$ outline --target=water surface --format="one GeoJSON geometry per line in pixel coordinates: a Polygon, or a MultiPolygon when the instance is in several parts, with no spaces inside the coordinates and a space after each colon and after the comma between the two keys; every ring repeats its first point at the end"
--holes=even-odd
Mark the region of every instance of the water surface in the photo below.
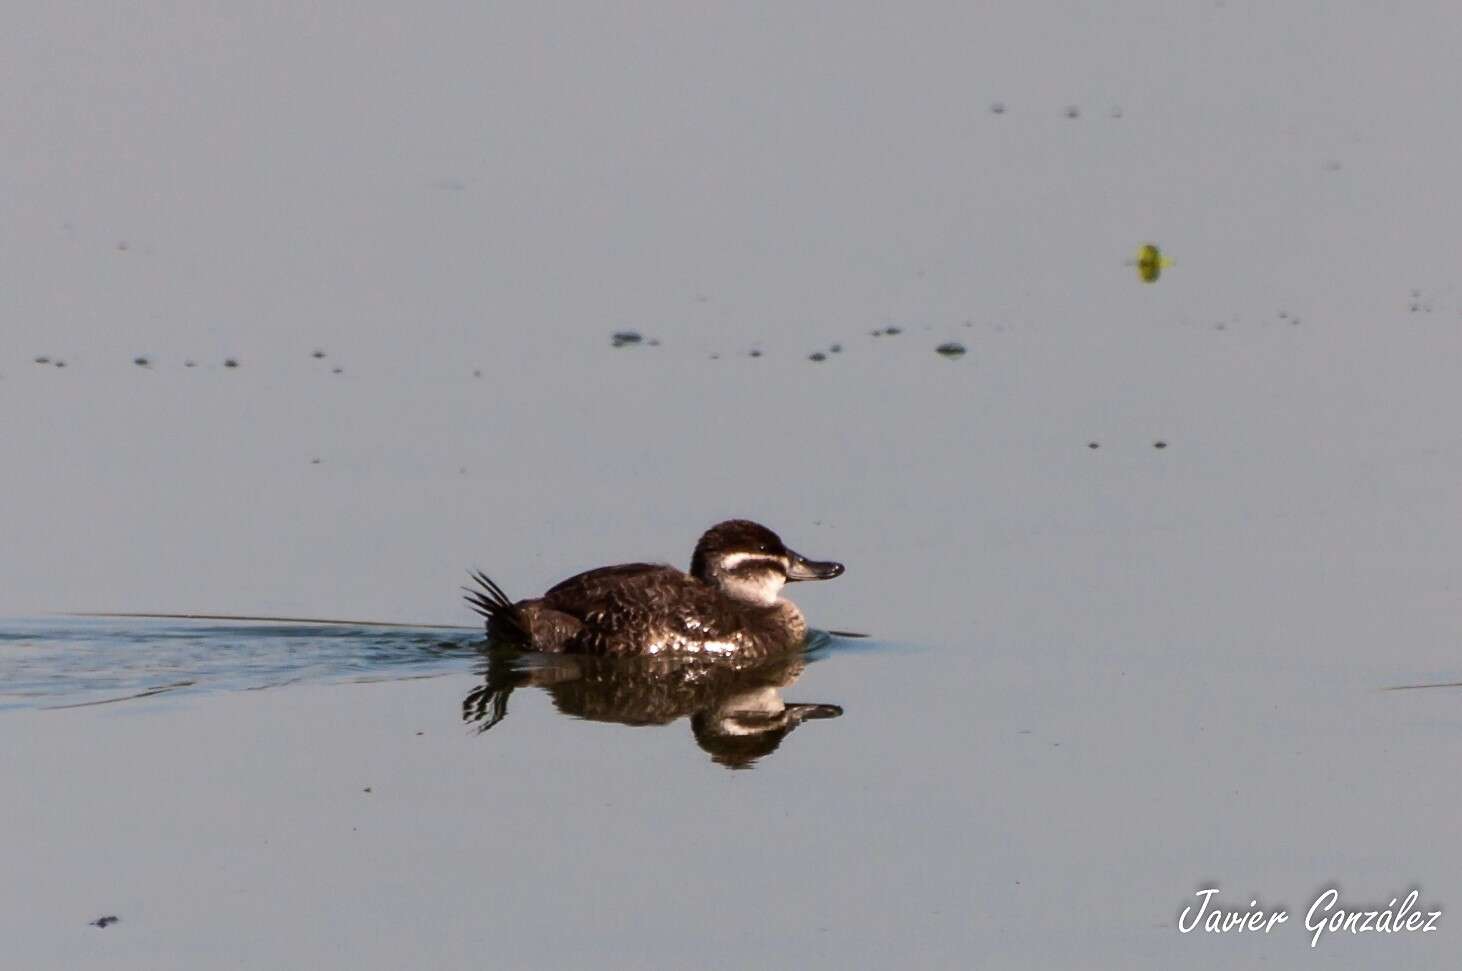
{"type": "Polygon", "coordinates": [[[63,708],[125,700],[164,693],[257,690],[307,680],[339,681],[424,676],[464,667],[475,657],[481,634],[365,626],[126,619],[38,618],[0,621],[0,708],[63,708]]]}

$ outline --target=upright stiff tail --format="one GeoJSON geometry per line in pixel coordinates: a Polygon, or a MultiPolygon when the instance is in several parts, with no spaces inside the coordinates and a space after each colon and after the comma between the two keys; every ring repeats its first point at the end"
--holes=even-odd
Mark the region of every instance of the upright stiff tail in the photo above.
{"type": "Polygon", "coordinates": [[[527,645],[532,641],[531,623],[522,610],[514,604],[502,589],[484,573],[477,569],[470,574],[481,589],[464,587],[465,594],[464,598],[472,609],[487,620],[489,638],[496,640],[527,645]]]}

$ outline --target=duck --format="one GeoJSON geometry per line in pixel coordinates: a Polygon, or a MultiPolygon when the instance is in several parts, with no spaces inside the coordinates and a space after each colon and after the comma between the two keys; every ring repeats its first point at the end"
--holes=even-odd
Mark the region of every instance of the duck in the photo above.
{"type": "Polygon", "coordinates": [[[788,548],[773,530],[747,519],[731,519],[708,528],[695,545],[688,573],[666,564],[628,563],[592,569],[561,581],[538,598],[514,601],[481,570],[471,572],[476,588],[464,588],[469,606],[483,618],[489,642],[538,652],[611,656],[699,655],[756,658],[801,648],[806,644],[809,628],[803,613],[781,593],[786,583],[837,578],[845,571],[841,562],[811,560],[788,548]]]}

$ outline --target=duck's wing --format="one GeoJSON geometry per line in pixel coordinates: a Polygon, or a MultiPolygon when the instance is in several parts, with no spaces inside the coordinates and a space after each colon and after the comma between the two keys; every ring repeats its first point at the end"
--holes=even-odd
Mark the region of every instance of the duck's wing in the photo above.
{"type": "Polygon", "coordinates": [[[549,589],[541,598],[545,606],[583,619],[585,612],[596,608],[599,602],[623,590],[628,581],[637,581],[636,586],[647,581],[656,588],[662,583],[673,582],[676,577],[691,583],[699,583],[680,571],[665,564],[629,563],[589,570],[566,579],[549,589]]]}
{"type": "Polygon", "coordinates": [[[637,653],[645,647],[638,640],[652,635],[697,641],[721,637],[723,627],[734,626],[733,619],[727,616],[721,596],[709,586],[670,566],[649,564],[629,564],[590,571],[571,578],[550,589],[543,598],[543,606],[578,619],[584,628],[575,638],[577,650],[599,654],[637,653]]]}

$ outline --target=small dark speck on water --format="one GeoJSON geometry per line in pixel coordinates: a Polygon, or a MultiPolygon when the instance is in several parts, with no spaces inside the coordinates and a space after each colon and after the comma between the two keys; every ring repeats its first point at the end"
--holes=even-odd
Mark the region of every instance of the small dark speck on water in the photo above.
{"type": "Polygon", "coordinates": [[[66,361],[58,359],[54,363],[55,368],[62,368],[66,367],[66,361]]]}
{"type": "Polygon", "coordinates": [[[187,368],[192,368],[196,366],[195,362],[190,359],[189,360],[185,360],[184,365],[187,368]]]}
{"type": "Polygon", "coordinates": [[[362,789],[363,793],[367,793],[368,794],[373,792],[372,787],[367,786],[362,789]]]}
{"type": "Polygon", "coordinates": [[[826,360],[826,355],[822,352],[814,352],[809,355],[809,361],[820,362],[826,360]]]}
{"type": "Polygon", "coordinates": [[[903,332],[899,326],[889,326],[883,329],[884,334],[891,336],[895,336],[903,332]]]}
{"type": "Polygon", "coordinates": [[[320,458],[313,458],[311,464],[316,465],[322,464],[320,458]]]}
{"type": "Polygon", "coordinates": [[[133,359],[134,364],[140,367],[148,367],[151,362],[146,356],[139,356],[133,359]]]}
{"type": "Polygon", "coordinates": [[[119,918],[114,915],[109,915],[100,917],[93,921],[89,922],[90,926],[101,928],[105,928],[111,925],[119,922],[119,918]]]}
{"type": "Polygon", "coordinates": [[[473,374],[473,378],[482,378],[482,373],[481,369],[474,369],[473,374]]]}
{"type": "Polygon", "coordinates": [[[326,352],[322,349],[316,348],[312,353],[312,357],[316,359],[322,359],[326,356],[326,352]]]}
{"type": "Polygon", "coordinates": [[[642,336],[639,332],[630,330],[618,331],[612,334],[611,341],[613,347],[619,347],[639,344],[643,340],[642,336]]]}
{"type": "Polygon", "coordinates": [[[117,243],[116,248],[119,251],[124,252],[130,249],[130,244],[124,240],[117,243]]]}
{"type": "Polygon", "coordinates": [[[762,351],[758,349],[753,349],[749,352],[749,356],[753,358],[758,358],[762,356],[762,351]]]}
{"type": "Polygon", "coordinates": [[[1080,117],[1080,108],[1075,105],[1070,105],[1065,108],[1064,115],[1069,119],[1075,119],[1080,117]]]}
{"type": "Polygon", "coordinates": [[[841,344],[835,343],[829,347],[829,353],[842,353],[842,348],[841,344]]]}
{"type": "Polygon", "coordinates": [[[955,342],[947,342],[939,345],[935,349],[938,354],[948,358],[956,358],[966,354],[966,348],[961,343],[955,342]]]}
{"type": "MultiPolygon", "coordinates": [[[[332,369],[332,374],[343,374],[343,367],[336,367],[332,369]]],[[[480,377],[480,371],[479,374],[480,377]]]]}
{"type": "Polygon", "coordinates": [[[1164,449],[1168,447],[1168,443],[1162,440],[1154,441],[1153,447],[1156,449],[1164,449]]]}
{"type": "Polygon", "coordinates": [[[34,363],[41,365],[51,364],[51,357],[44,355],[34,357],[34,363]]]}
{"type": "Polygon", "coordinates": [[[237,368],[239,364],[238,360],[234,358],[229,358],[224,361],[224,366],[227,368],[237,368]]]}
{"type": "Polygon", "coordinates": [[[660,346],[660,341],[656,338],[651,338],[646,341],[647,346],[660,346]]]}
{"type": "Polygon", "coordinates": [[[995,101],[990,106],[991,113],[998,115],[1004,114],[1008,108],[1002,101],[995,101]]]}
{"type": "Polygon", "coordinates": [[[1091,441],[1087,443],[1088,449],[1094,450],[1099,448],[1100,446],[1099,442],[1095,441],[1091,441]]]}
{"type": "Polygon", "coordinates": [[[1115,105],[1110,110],[1110,116],[1114,119],[1119,119],[1123,117],[1123,108],[1119,105],[1115,105]]]}
{"type": "Polygon", "coordinates": [[[713,353],[708,356],[712,360],[719,360],[720,356],[718,353],[713,353]]]}

